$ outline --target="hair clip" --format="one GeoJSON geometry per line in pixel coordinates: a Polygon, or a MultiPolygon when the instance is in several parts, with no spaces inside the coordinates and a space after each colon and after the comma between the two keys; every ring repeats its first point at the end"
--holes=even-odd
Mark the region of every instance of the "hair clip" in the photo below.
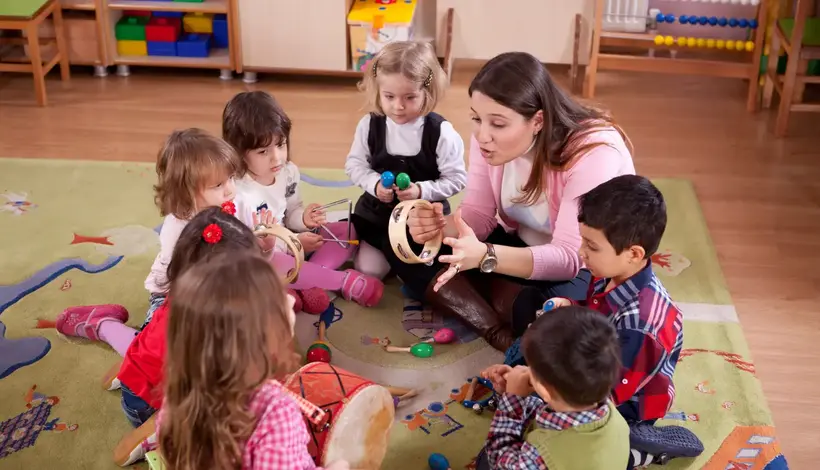
{"type": "Polygon", "coordinates": [[[431,69],[426,79],[424,80],[423,85],[425,88],[429,88],[431,85],[433,76],[433,72],[432,69],[431,69]]]}
{"type": "Polygon", "coordinates": [[[372,75],[375,79],[377,75],[377,63],[375,60],[372,65],[372,75]]]}
{"type": "Polygon", "coordinates": [[[222,211],[230,215],[235,215],[236,213],[236,207],[233,201],[227,201],[223,203],[222,202],[221,207],[222,211]]]}
{"type": "Polygon", "coordinates": [[[219,242],[222,238],[223,234],[222,230],[217,224],[213,223],[205,227],[202,234],[204,240],[209,244],[215,244],[219,242]]]}

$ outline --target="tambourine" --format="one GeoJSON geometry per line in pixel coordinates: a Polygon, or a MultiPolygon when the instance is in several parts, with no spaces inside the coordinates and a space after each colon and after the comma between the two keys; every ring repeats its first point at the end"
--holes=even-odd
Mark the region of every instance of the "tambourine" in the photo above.
{"type": "Polygon", "coordinates": [[[417,256],[412,250],[407,239],[407,219],[411,210],[415,207],[422,207],[432,209],[433,205],[429,201],[421,199],[405,201],[399,203],[392,212],[389,220],[388,233],[392,248],[397,257],[404,262],[410,264],[426,263],[422,258],[432,258],[426,264],[431,264],[432,259],[437,255],[441,247],[443,238],[443,233],[441,232],[434,238],[426,242],[423,247],[421,255],[417,256]]]}
{"type": "Polygon", "coordinates": [[[254,235],[258,237],[274,236],[284,242],[292,254],[295,260],[295,266],[287,272],[285,280],[289,285],[297,280],[299,271],[305,259],[304,249],[301,243],[293,232],[280,225],[268,225],[260,224],[255,227],[254,235]]]}

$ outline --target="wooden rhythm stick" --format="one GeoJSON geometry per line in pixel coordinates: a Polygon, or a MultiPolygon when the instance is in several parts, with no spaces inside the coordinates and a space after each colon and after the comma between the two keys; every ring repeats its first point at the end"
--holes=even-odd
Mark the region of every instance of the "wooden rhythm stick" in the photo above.
{"type": "Polygon", "coordinates": [[[432,209],[433,205],[428,201],[419,199],[417,200],[403,201],[396,206],[391,215],[389,222],[388,233],[392,248],[397,257],[404,262],[409,264],[430,263],[423,258],[430,258],[431,261],[438,253],[441,247],[444,233],[440,232],[434,239],[426,241],[422,250],[421,256],[417,256],[412,250],[407,239],[407,221],[410,211],[415,207],[423,207],[432,209]]]}
{"type": "Polygon", "coordinates": [[[295,260],[295,267],[289,270],[286,276],[286,280],[287,284],[293,283],[298,279],[298,275],[305,258],[304,249],[302,245],[295,234],[281,225],[270,225],[258,224],[254,231],[254,235],[263,238],[269,236],[273,236],[283,241],[291,252],[295,260]]]}

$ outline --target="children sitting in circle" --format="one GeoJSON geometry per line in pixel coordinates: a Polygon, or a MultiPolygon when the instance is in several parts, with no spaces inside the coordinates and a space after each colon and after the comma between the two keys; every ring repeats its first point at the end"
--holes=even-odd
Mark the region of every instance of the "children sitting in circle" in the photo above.
{"type": "MultiPolygon", "coordinates": [[[[176,470],[200,468],[317,468],[307,451],[309,437],[300,408],[280,382],[299,365],[293,339],[295,301],[311,313],[320,313],[329,305],[328,289],[365,307],[378,304],[384,291],[381,279],[392,269],[399,277],[413,267],[400,261],[392,251],[387,233],[389,214],[400,201],[419,199],[445,202],[466,187],[463,141],[451,124],[433,111],[446,86],[446,78],[429,43],[399,42],[386,45],[373,60],[362,84],[374,111],[360,119],[344,171],[363,192],[350,221],[330,222],[318,203],[304,206],[299,192],[300,171],[290,159],[291,120],[272,96],[260,91],[239,93],[228,102],[222,116],[223,141],[197,128],[172,132],[157,157],[155,201],[163,218],[159,251],[144,285],[150,293],[150,306],[140,331],[125,325],[129,313],[119,305],[72,307],[58,316],[55,326],[62,334],[106,342],[125,359],[104,376],[106,390],[121,388],[121,409],[134,428],[115,449],[115,463],[124,466],[143,458],[147,451],[159,445],[167,468],[176,470]],[[296,262],[270,238],[258,239],[252,230],[260,224],[281,224],[295,232],[309,257],[295,283],[285,287],[280,279],[296,262]],[[405,189],[383,184],[382,172],[407,173],[412,183],[405,189]],[[363,243],[358,247],[323,241],[326,234],[347,240],[350,222],[363,243]],[[341,267],[355,255],[356,270],[341,267]]],[[[564,298],[550,299],[558,308],[540,315],[533,311],[529,329],[508,354],[508,364],[492,366],[481,373],[502,396],[477,468],[580,468],[620,469],[702,453],[702,443],[690,432],[678,426],[654,426],[670,408],[675,395],[673,376],[683,343],[683,317],[652,270],[651,256],[656,252],[666,226],[666,207],[660,191],[645,178],[628,174],[609,180],[579,198],[580,256],[594,278],[582,307],[564,298]]],[[[330,470],[348,469],[347,461],[329,465],[330,470]]]]}
{"type": "MultiPolygon", "coordinates": [[[[163,380],[166,364],[166,332],[171,301],[169,296],[154,313],[153,318],[140,333],[124,324],[125,319],[119,316],[120,310],[109,306],[87,307],[83,310],[90,313],[83,318],[78,314],[62,313],[57,321],[57,327],[63,334],[107,342],[125,358],[115,365],[103,378],[103,388],[110,390],[121,388],[121,405],[127,419],[137,429],[123,438],[115,451],[115,462],[120,466],[128,465],[142,458],[145,450],[139,445],[153,433],[153,423],[148,422],[163,403],[163,380]],[[117,334],[102,335],[107,331],[117,334]]],[[[256,238],[249,228],[235,217],[219,207],[209,207],[199,212],[181,231],[167,270],[165,289],[170,289],[183,272],[201,260],[223,252],[237,257],[243,253],[260,254],[260,248],[256,238]]]]}
{"type": "Polygon", "coordinates": [[[162,304],[167,293],[166,271],[178,237],[187,222],[201,210],[211,206],[219,206],[225,202],[233,200],[236,192],[234,177],[241,167],[241,161],[230,145],[200,129],[193,128],[174,132],[169,136],[158,155],[156,164],[157,182],[155,186],[155,202],[164,218],[160,234],[160,250],[145,281],[145,286],[150,295],[148,311],[146,315],[145,325],[150,321],[155,310],[162,304]]]}
{"type": "Polygon", "coordinates": [[[575,469],[626,470],[629,451],[629,428],[608,397],[619,375],[619,338],[605,317],[587,308],[574,306],[559,309],[537,319],[524,334],[522,341],[523,354],[529,366],[494,365],[484,370],[481,375],[493,383],[493,387],[501,396],[490,430],[486,446],[477,459],[477,470],[502,469],[575,469]]]}
{"type": "Polygon", "coordinates": [[[412,42],[395,42],[387,45],[374,57],[363,79],[362,86],[372,112],[359,121],[350,151],[344,168],[350,180],[364,191],[356,204],[353,223],[362,242],[357,253],[355,267],[365,273],[382,279],[391,269],[399,277],[414,266],[403,263],[394,255],[388,236],[388,221],[393,208],[401,201],[420,199],[443,202],[447,213],[449,209],[448,199],[464,189],[467,178],[465,166],[463,140],[450,123],[433,111],[444,93],[448,81],[432,46],[428,43],[412,42]],[[381,176],[387,170],[396,175],[404,173],[410,177],[411,184],[402,190],[394,184],[385,188],[381,176]]]}
{"type": "MultiPolygon", "coordinates": [[[[238,93],[226,106],[223,113],[223,138],[236,149],[242,159],[237,184],[237,217],[250,226],[255,226],[256,217],[263,217],[262,223],[280,223],[290,230],[298,233],[298,238],[307,253],[312,253],[308,261],[302,264],[299,279],[289,286],[298,292],[304,308],[311,313],[322,313],[329,302],[325,290],[339,291],[344,298],[368,307],[378,304],[383,294],[383,284],[380,280],[351,269],[339,270],[351,256],[356,246],[322,242],[329,232],[338,239],[348,239],[348,222],[327,223],[325,214],[315,202],[304,208],[299,191],[300,172],[290,158],[290,145],[291,121],[273,97],[262,91],[238,93]],[[318,304],[325,306],[311,311],[310,306],[318,304]]],[[[286,272],[296,264],[293,257],[281,251],[275,251],[272,261],[280,272],[286,272]]]]}
{"type": "MultiPolygon", "coordinates": [[[[299,356],[294,351],[293,338],[294,324],[293,297],[287,296],[279,276],[267,260],[254,253],[219,253],[205,259],[183,273],[171,288],[171,304],[167,332],[169,347],[165,399],[157,421],[158,444],[167,467],[173,470],[218,469],[317,469],[308,451],[309,435],[300,407],[280,382],[298,367],[299,356]]],[[[348,462],[340,460],[327,465],[327,470],[349,470],[348,462]]]]}
{"type": "MultiPolygon", "coordinates": [[[[651,256],[657,251],[667,224],[666,206],[661,192],[645,177],[634,175],[621,175],[601,184],[580,197],[578,218],[582,240],[580,256],[593,278],[587,298],[582,304],[596,311],[610,322],[617,331],[621,347],[621,371],[611,397],[630,427],[630,441],[632,446],[631,465],[647,465],[654,461],[680,457],[695,457],[703,451],[702,443],[691,431],[679,426],[654,426],[655,421],[664,417],[671,407],[675,394],[673,377],[683,342],[683,316],[652,269],[651,256]]],[[[526,355],[512,354],[518,346],[514,345],[508,353],[508,365],[527,364],[526,355]]],[[[569,298],[549,299],[559,308],[574,304],[569,298]]]]}

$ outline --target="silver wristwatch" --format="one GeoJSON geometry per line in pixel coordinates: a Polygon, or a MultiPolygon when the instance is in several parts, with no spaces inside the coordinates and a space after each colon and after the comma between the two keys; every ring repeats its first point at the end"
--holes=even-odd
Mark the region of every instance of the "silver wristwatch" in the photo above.
{"type": "Polygon", "coordinates": [[[498,262],[493,245],[489,243],[486,243],[487,248],[487,252],[484,256],[480,262],[479,267],[481,272],[488,273],[492,273],[496,269],[498,262]]]}

